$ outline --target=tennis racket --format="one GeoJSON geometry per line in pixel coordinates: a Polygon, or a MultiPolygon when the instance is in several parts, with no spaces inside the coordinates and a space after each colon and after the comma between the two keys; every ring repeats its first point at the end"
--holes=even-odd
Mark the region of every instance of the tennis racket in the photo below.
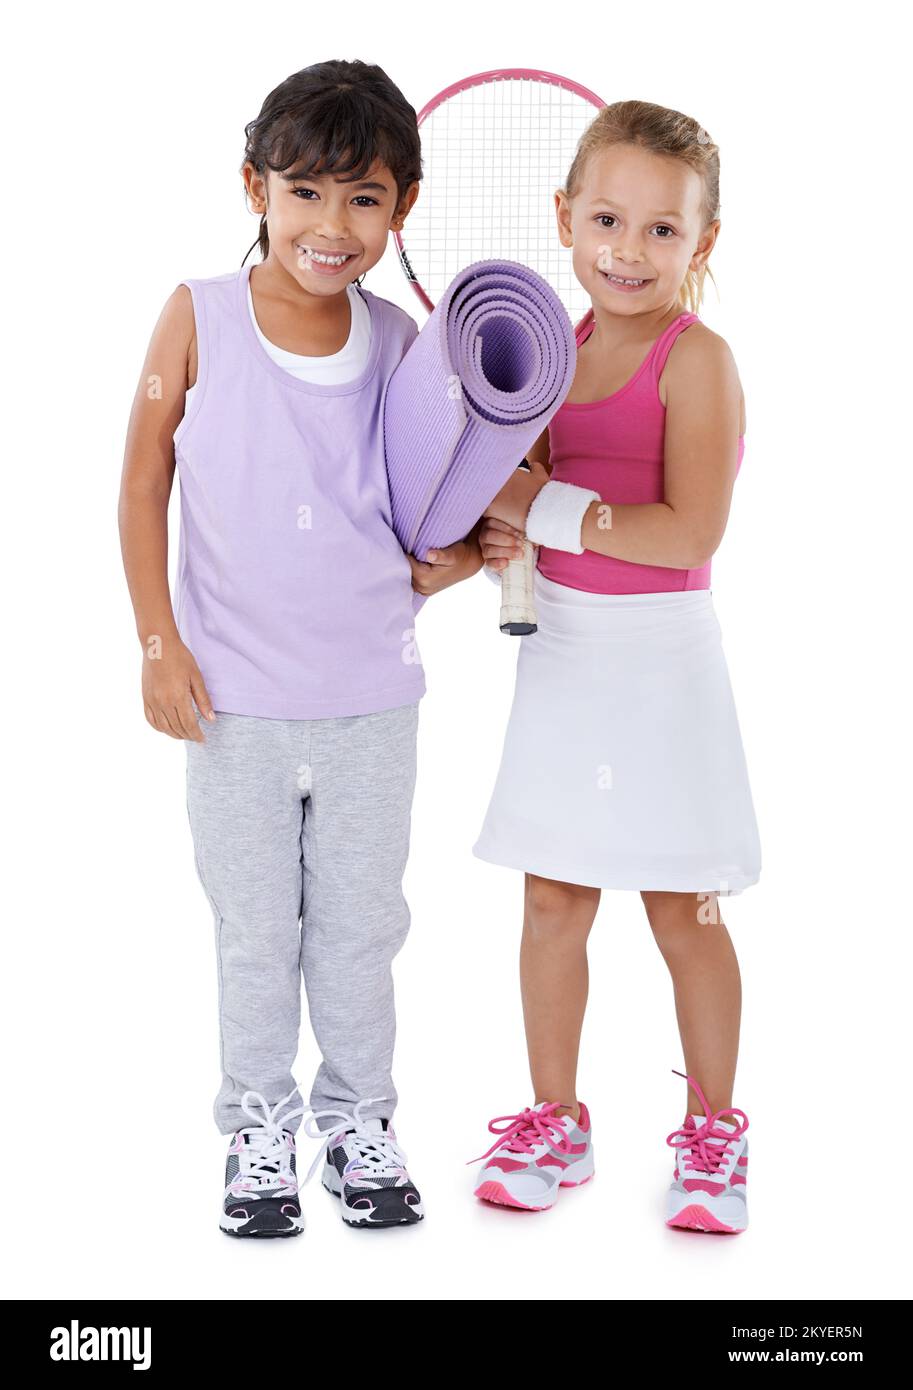
{"type": "MultiPolygon", "coordinates": [[[[518,68],[494,70],[474,75],[451,85],[430,100],[418,114],[425,173],[422,191],[401,233],[394,233],[402,269],[429,314],[458,272],[480,259],[508,259],[524,264],[542,276],[558,294],[575,326],[591,305],[573,272],[570,250],[561,246],[556,231],[553,195],[565,179],[580,136],[604,101],[586,87],[550,72],[518,68]]],[[[500,627],[506,633],[522,636],[537,630],[533,590],[534,546],[524,538],[524,557],[510,562],[502,573],[500,627]]]]}

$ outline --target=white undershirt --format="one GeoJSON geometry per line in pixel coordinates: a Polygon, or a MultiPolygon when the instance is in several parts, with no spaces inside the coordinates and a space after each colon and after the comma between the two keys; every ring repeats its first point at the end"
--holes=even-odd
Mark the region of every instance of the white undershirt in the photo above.
{"type": "MultiPolygon", "coordinates": [[[[258,338],[264,349],[276,363],[296,378],[320,384],[340,384],[357,378],[363,372],[368,359],[371,342],[371,316],[366,302],[353,282],[346,286],[351,308],[351,324],[348,339],[338,352],[322,356],[312,356],[293,353],[270,342],[263,334],[256,319],[249,280],[247,294],[250,317],[258,338]]],[[[194,384],[185,394],[185,413],[196,388],[194,384]]]]}

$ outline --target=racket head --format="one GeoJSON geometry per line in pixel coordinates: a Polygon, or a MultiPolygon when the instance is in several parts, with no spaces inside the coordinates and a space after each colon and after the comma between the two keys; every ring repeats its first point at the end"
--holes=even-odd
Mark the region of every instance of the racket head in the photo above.
{"type": "Polygon", "coordinates": [[[589,296],[574,276],[571,249],[560,246],[555,218],[554,193],[563,183],[582,132],[605,102],[592,91],[569,78],[539,69],[505,68],[478,73],[450,85],[430,100],[418,114],[425,171],[421,192],[401,232],[393,233],[400,263],[413,290],[430,313],[458,271],[481,259],[508,259],[531,267],[556,290],[574,324],[590,309],[589,296]]]}

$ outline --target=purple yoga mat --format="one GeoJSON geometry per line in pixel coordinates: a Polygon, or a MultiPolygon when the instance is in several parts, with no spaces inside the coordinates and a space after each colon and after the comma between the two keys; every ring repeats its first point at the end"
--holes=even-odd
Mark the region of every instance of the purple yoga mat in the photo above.
{"type": "Polygon", "coordinates": [[[455,277],[389,381],[384,404],[384,449],[391,497],[393,528],[404,550],[422,560],[429,549],[448,546],[468,533],[563,402],[572,383],[577,356],[573,326],[558,296],[539,274],[516,262],[491,259],[472,264],[455,277]]]}

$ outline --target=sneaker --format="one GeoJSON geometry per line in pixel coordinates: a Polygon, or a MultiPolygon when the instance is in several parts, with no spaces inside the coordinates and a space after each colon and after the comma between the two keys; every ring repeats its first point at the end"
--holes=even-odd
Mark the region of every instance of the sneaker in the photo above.
{"type": "Polygon", "coordinates": [[[676,1165],[666,1204],[666,1224],[671,1227],[719,1233],[739,1233],[747,1228],[747,1182],[748,1146],[744,1134],[748,1127],[748,1118],[742,1110],[728,1109],[711,1114],[704,1094],[694,1078],[684,1076],[704,1105],[705,1114],[689,1115],[682,1128],[667,1137],[667,1143],[677,1150],[676,1165]],[[722,1119],[723,1115],[740,1116],[744,1124],[722,1119]]]}
{"type": "Polygon", "coordinates": [[[220,1224],[222,1230],[233,1236],[281,1237],[299,1235],[305,1227],[298,1196],[295,1135],[287,1126],[288,1121],[306,1110],[303,1105],[285,1113],[281,1126],[276,1119],[277,1112],[295,1093],[297,1087],[271,1110],[260,1093],[247,1090],[241,1100],[242,1108],[255,1122],[235,1132],[228,1150],[225,1175],[225,1189],[220,1224]],[[250,1096],[262,1106],[264,1119],[260,1120],[248,1103],[250,1096]]]}
{"type": "Polygon", "coordinates": [[[308,1176],[308,1181],[318,1162],[324,1159],[323,1186],[339,1199],[342,1219],[347,1225],[359,1227],[385,1227],[418,1223],[425,1217],[421,1197],[406,1168],[406,1155],[398,1146],[395,1133],[388,1118],[362,1117],[361,1107],[378,1102],[367,1100],[358,1102],[351,1113],[341,1110],[316,1111],[306,1123],[310,1137],[322,1137],[324,1141],[308,1176]],[[311,1129],[312,1121],[324,1116],[337,1116],[346,1123],[325,1133],[311,1129]]]}
{"type": "Polygon", "coordinates": [[[543,1102],[512,1116],[497,1117],[488,1124],[489,1132],[503,1136],[482,1157],[484,1161],[476,1177],[473,1195],[487,1202],[535,1211],[547,1210],[556,1203],[561,1187],[580,1187],[595,1175],[590,1116],[586,1106],[581,1103],[578,1122],[569,1113],[555,1119],[556,1103],[543,1102]]]}

